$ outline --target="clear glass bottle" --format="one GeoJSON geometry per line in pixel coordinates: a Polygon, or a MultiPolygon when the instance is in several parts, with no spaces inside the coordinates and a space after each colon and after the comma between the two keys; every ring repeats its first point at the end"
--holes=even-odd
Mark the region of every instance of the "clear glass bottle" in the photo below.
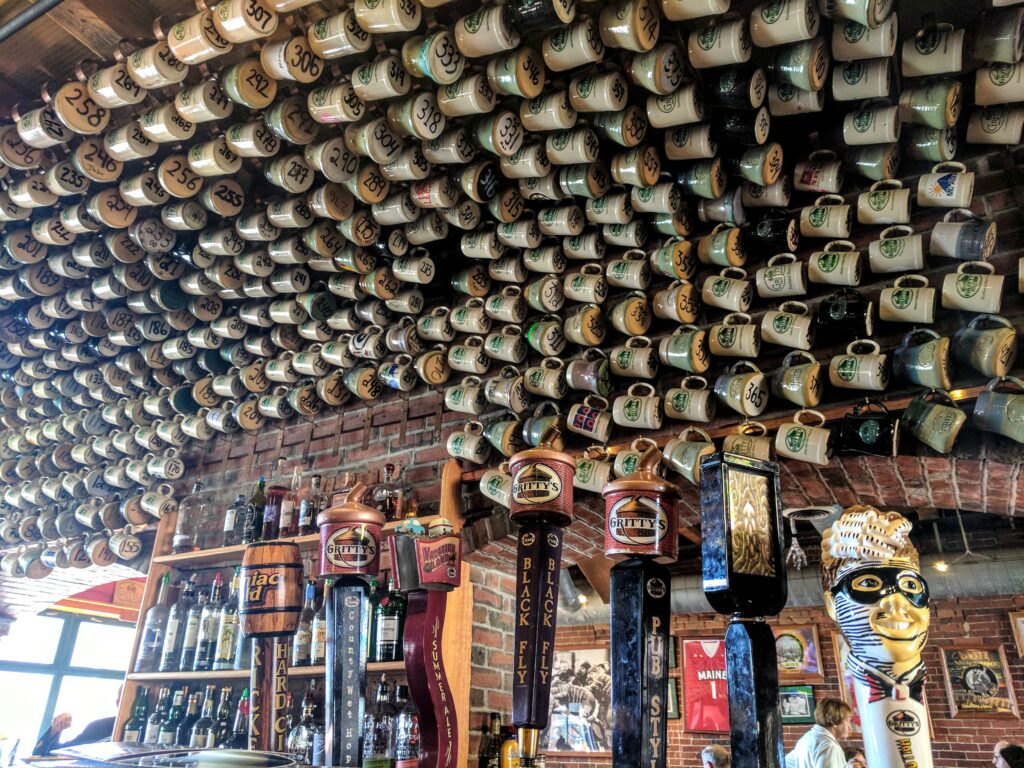
{"type": "Polygon", "coordinates": [[[384,466],[383,473],[383,480],[375,487],[373,495],[374,505],[385,517],[388,522],[400,519],[402,504],[405,494],[404,489],[399,481],[399,474],[395,464],[389,463],[384,466]]]}
{"type": "Polygon", "coordinates": [[[172,540],[172,553],[182,553],[194,551],[199,548],[197,543],[200,527],[206,518],[207,510],[207,501],[201,494],[203,487],[202,482],[194,482],[192,489],[192,493],[184,497],[179,503],[175,529],[172,540]]]}
{"type": "Polygon", "coordinates": [[[144,620],[142,637],[133,672],[157,672],[161,659],[161,654],[163,647],[166,627],[171,605],[177,596],[170,586],[170,574],[168,571],[161,579],[157,602],[148,609],[144,620]]]}
{"type": "Polygon", "coordinates": [[[177,671],[183,645],[188,614],[189,610],[194,602],[194,580],[194,574],[180,586],[180,595],[171,607],[166,625],[159,667],[160,672],[177,671]]]}
{"type": "Polygon", "coordinates": [[[231,735],[232,717],[232,709],[231,704],[232,692],[232,688],[228,687],[222,687],[220,693],[220,698],[217,709],[216,722],[216,733],[213,746],[218,747],[226,746],[227,742],[231,735]]]}
{"type": "Polygon", "coordinates": [[[279,538],[285,538],[294,537],[297,533],[301,486],[301,469],[297,464],[293,469],[289,488],[280,503],[279,520],[279,538]]]}
{"type": "Polygon", "coordinates": [[[200,619],[198,639],[193,667],[193,671],[208,671],[212,669],[218,637],[219,621],[222,608],[221,597],[221,575],[218,571],[215,575],[211,589],[209,601],[202,611],[200,619]]]}
{"type": "Polygon", "coordinates": [[[389,688],[386,678],[383,674],[377,687],[375,703],[365,716],[363,732],[363,768],[394,768],[394,744],[395,709],[390,701],[389,688]]]}
{"type": "Polygon", "coordinates": [[[316,703],[312,691],[312,684],[303,697],[301,715],[299,721],[290,731],[287,740],[287,749],[296,761],[308,765],[318,765],[322,764],[323,740],[323,730],[316,721],[315,716],[316,703]]]}
{"type": "Polygon", "coordinates": [[[218,620],[217,641],[214,655],[213,670],[229,670],[233,668],[235,658],[236,639],[239,632],[239,595],[240,573],[241,566],[236,566],[232,580],[228,597],[222,606],[218,620]]]}
{"type": "Polygon", "coordinates": [[[246,521],[247,504],[244,494],[239,493],[232,504],[226,509],[222,529],[221,546],[231,546],[241,543],[246,521]]]}
{"type": "Polygon", "coordinates": [[[187,746],[191,748],[211,748],[215,746],[216,724],[214,717],[214,709],[216,702],[216,697],[217,686],[212,684],[206,686],[200,717],[192,724],[187,746]]]}
{"type": "Polygon", "coordinates": [[[191,671],[195,660],[202,615],[208,601],[208,595],[204,592],[200,592],[196,601],[189,609],[185,626],[185,630],[180,659],[178,667],[179,671],[191,671]]]}
{"type": "Polygon", "coordinates": [[[310,664],[314,666],[326,664],[326,607],[331,586],[330,580],[325,580],[322,599],[312,621],[311,628],[311,641],[310,664]]]}
{"type": "Polygon", "coordinates": [[[397,684],[395,690],[395,705],[398,710],[395,727],[395,744],[394,748],[395,768],[417,768],[419,760],[419,747],[420,737],[418,713],[415,705],[409,698],[409,690],[407,685],[397,684]]]}
{"type": "Polygon", "coordinates": [[[310,666],[311,662],[312,624],[315,613],[315,585],[314,581],[308,581],[305,588],[304,603],[301,611],[297,630],[292,639],[291,666],[296,667],[310,666]]]}
{"type": "Polygon", "coordinates": [[[322,475],[313,475],[309,488],[304,488],[300,493],[298,513],[297,535],[301,536],[313,533],[317,530],[317,516],[326,506],[326,500],[322,488],[322,475]]]}

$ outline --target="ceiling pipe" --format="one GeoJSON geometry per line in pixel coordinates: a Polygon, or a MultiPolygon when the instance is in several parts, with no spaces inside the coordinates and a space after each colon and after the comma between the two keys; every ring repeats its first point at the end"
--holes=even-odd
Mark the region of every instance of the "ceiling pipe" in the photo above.
{"type": "Polygon", "coordinates": [[[61,4],[64,0],[39,0],[15,15],[7,21],[0,25],[0,43],[11,37],[28,25],[61,4]]]}

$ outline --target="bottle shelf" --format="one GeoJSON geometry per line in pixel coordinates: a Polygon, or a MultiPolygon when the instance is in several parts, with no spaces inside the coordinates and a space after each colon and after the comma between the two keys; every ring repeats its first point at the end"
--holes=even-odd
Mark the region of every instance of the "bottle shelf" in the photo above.
{"type": "MultiPolygon", "coordinates": [[[[203,671],[130,673],[126,676],[128,680],[138,682],[171,680],[182,681],[209,680],[214,681],[220,680],[249,679],[251,670],[244,669],[242,670],[203,671]]],[[[325,673],[325,665],[289,668],[288,673],[289,677],[322,677],[325,673]]]]}
{"type": "Polygon", "coordinates": [[[405,663],[401,659],[400,661],[380,662],[367,662],[366,667],[367,673],[394,673],[396,672],[405,674],[405,663]]]}

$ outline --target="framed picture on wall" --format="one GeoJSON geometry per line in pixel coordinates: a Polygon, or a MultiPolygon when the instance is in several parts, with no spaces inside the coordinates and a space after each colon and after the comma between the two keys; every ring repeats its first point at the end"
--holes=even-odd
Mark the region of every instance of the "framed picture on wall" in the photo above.
{"type": "Polygon", "coordinates": [[[1010,624],[1016,647],[1018,657],[1024,658],[1024,611],[1009,612],[1010,624]]]}
{"type": "Polygon", "coordinates": [[[798,626],[772,626],[775,638],[778,669],[780,681],[793,680],[823,682],[823,668],[820,652],[820,645],[816,625],[800,625],[798,626]]]}
{"type": "Polygon", "coordinates": [[[813,688],[808,685],[779,686],[779,710],[783,724],[789,725],[800,724],[809,724],[814,722],[815,701],[813,688]]]}
{"type": "Polygon", "coordinates": [[[677,654],[678,649],[676,637],[670,634],[668,644],[668,669],[674,669],[678,667],[677,654]]]}
{"type": "Polygon", "coordinates": [[[939,648],[951,717],[968,717],[972,716],[1018,718],[1019,714],[1003,646],[956,647],[943,647],[939,648]]]}
{"type": "Polygon", "coordinates": [[[726,671],[725,640],[714,638],[687,638],[682,640],[683,666],[683,705],[685,730],[693,732],[729,733],[728,689],[726,671]]]}
{"type": "Polygon", "coordinates": [[[569,752],[608,753],[611,748],[611,726],[612,722],[609,648],[584,648],[556,650],[554,654],[548,725],[540,735],[540,748],[549,752],[569,752]]]}
{"type": "Polygon", "coordinates": [[[669,677],[667,683],[668,699],[666,713],[667,719],[680,719],[678,692],[678,679],[674,677],[669,677]]]}
{"type": "Polygon", "coordinates": [[[839,681],[840,698],[852,708],[851,735],[862,734],[861,720],[854,691],[854,680],[847,667],[847,657],[850,651],[848,644],[840,632],[833,632],[832,637],[833,649],[836,657],[839,681]]]}

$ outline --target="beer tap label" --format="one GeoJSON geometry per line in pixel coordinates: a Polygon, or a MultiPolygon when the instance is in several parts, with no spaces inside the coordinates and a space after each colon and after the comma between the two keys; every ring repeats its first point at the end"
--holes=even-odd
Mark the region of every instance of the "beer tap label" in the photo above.
{"type": "Polygon", "coordinates": [[[562,490],[561,478],[553,469],[544,464],[538,463],[527,463],[518,469],[514,477],[512,493],[512,498],[515,503],[526,505],[532,505],[550,502],[558,498],[562,490]]]}
{"type": "Polygon", "coordinates": [[[674,495],[659,493],[609,491],[606,500],[605,554],[617,558],[639,555],[648,555],[663,561],[674,560],[678,552],[677,530],[678,526],[674,495]]]}
{"type": "Polygon", "coordinates": [[[321,527],[321,575],[337,575],[341,574],[360,575],[376,575],[379,569],[380,531],[379,527],[364,524],[354,525],[335,525],[329,524],[321,527]]]}

